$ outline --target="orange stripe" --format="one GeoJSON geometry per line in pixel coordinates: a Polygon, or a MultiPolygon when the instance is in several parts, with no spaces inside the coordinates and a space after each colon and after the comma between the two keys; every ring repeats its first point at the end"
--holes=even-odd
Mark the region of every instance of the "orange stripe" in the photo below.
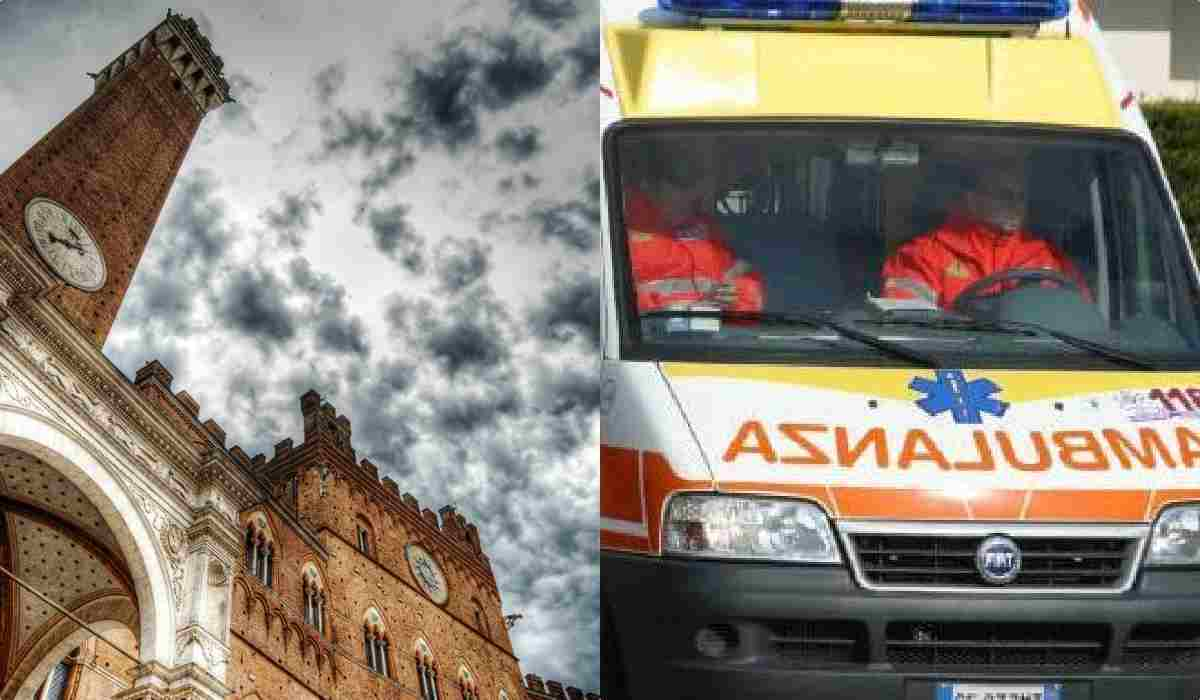
{"type": "Polygon", "coordinates": [[[846,517],[875,518],[900,518],[914,520],[968,520],[968,513],[961,497],[947,495],[939,490],[857,487],[833,487],[841,516],[846,517]]]}
{"type": "Polygon", "coordinates": [[[621,533],[617,533],[605,530],[600,530],[600,545],[602,548],[637,552],[644,553],[650,551],[649,541],[646,537],[621,533]]]}
{"type": "Polygon", "coordinates": [[[1034,491],[1026,515],[1026,520],[1138,522],[1143,520],[1150,498],[1150,491],[1116,490],[1112,491],[1055,490],[1051,491],[1034,491]]]}
{"type": "Polygon", "coordinates": [[[1022,507],[1027,491],[995,489],[985,491],[972,495],[968,501],[974,520],[1016,520],[1020,518],[1022,507]]]}
{"type": "Polygon", "coordinates": [[[600,515],[604,517],[639,523],[643,522],[641,490],[641,482],[638,471],[638,451],[631,449],[600,445],[600,515]]]}
{"type": "Polygon", "coordinates": [[[1146,520],[1150,521],[1154,520],[1165,506],[1173,504],[1194,501],[1200,501],[1200,490],[1161,490],[1154,493],[1151,498],[1146,515],[1146,520]]]}
{"type": "Polygon", "coordinates": [[[660,534],[662,518],[662,509],[666,500],[672,493],[682,490],[698,490],[709,491],[713,490],[712,480],[688,480],[679,478],[672,470],[668,461],[661,453],[647,451],[643,453],[643,465],[645,485],[647,524],[651,551],[657,554],[660,550],[660,534]]]}
{"type": "Polygon", "coordinates": [[[777,484],[761,482],[727,482],[721,481],[718,485],[720,491],[730,493],[750,493],[762,495],[796,496],[806,498],[823,507],[828,515],[836,515],[836,510],[829,497],[829,488],[823,485],[785,484],[777,484]]]}

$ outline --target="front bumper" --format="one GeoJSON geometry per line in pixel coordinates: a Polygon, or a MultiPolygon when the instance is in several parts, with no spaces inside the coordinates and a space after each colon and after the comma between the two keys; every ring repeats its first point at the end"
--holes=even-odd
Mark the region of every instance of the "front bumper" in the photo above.
{"type": "Polygon", "coordinates": [[[1078,596],[996,596],[977,591],[951,594],[877,593],[860,588],[845,568],[703,561],[652,557],[607,552],[601,554],[601,597],[615,642],[601,663],[620,667],[626,689],[633,700],[745,698],[783,699],[870,698],[935,699],[937,682],[978,680],[1005,683],[1028,681],[1063,683],[1063,700],[1150,700],[1160,698],[1200,699],[1200,652],[1180,655],[1169,665],[1130,664],[1125,648],[1135,625],[1200,623],[1200,571],[1143,571],[1130,592],[1120,595],[1078,596]],[[889,659],[889,625],[916,622],[938,624],[990,622],[1083,625],[1104,629],[1104,647],[1094,664],[1055,667],[958,665],[930,667],[899,666],[889,659]],[[860,657],[845,663],[801,663],[773,656],[752,632],[762,626],[785,621],[851,621],[862,626],[865,636],[860,657]],[[696,652],[695,632],[706,625],[728,625],[746,630],[737,651],[717,661],[696,652]]]}

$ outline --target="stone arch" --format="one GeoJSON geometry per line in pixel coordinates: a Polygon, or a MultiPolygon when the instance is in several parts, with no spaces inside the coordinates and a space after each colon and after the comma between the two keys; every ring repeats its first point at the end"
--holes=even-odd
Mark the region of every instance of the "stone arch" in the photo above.
{"type": "Polygon", "coordinates": [[[306,635],[300,625],[294,622],[289,622],[287,627],[288,633],[287,638],[285,638],[285,652],[290,645],[290,639],[293,635],[296,639],[298,644],[298,649],[302,651],[302,644],[306,635]]]}
{"type": "Polygon", "coordinates": [[[138,633],[140,658],[143,663],[155,661],[171,668],[174,663],[176,596],[171,584],[170,567],[160,534],[155,532],[156,527],[164,530],[171,525],[160,520],[152,524],[151,518],[141,510],[143,501],[112,473],[111,468],[98,458],[80,437],[56,424],[20,409],[0,406],[0,445],[23,451],[38,458],[56,470],[84,494],[100,512],[107,526],[115,537],[132,575],[139,611],[138,633]]]}
{"type": "MultiPolygon", "coordinates": [[[[26,660],[14,670],[14,678],[22,678],[21,683],[10,693],[5,695],[5,700],[33,700],[36,692],[51,669],[55,665],[74,648],[78,647],[92,636],[88,630],[80,628],[72,622],[64,619],[44,640],[45,646],[26,656],[26,660]]],[[[136,618],[133,622],[134,627],[130,627],[129,620],[100,619],[89,622],[90,626],[100,634],[107,637],[114,631],[123,630],[133,632],[137,625],[136,618]]],[[[135,610],[132,617],[138,617],[135,610]]]]}
{"type": "Polygon", "coordinates": [[[240,574],[233,579],[233,590],[236,603],[239,590],[243,598],[241,617],[248,617],[252,610],[254,596],[250,587],[240,574]]]}

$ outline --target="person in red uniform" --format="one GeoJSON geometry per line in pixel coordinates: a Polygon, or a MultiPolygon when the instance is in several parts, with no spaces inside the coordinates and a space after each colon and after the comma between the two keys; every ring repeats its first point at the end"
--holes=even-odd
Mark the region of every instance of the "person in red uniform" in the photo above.
{"type": "Polygon", "coordinates": [[[642,182],[625,186],[624,214],[639,313],[669,308],[695,308],[716,307],[737,311],[761,311],[764,303],[762,279],[745,261],[739,260],[725,241],[726,236],[710,212],[717,184],[715,168],[706,143],[687,144],[679,143],[659,147],[664,151],[655,155],[642,182]]]}
{"type": "MultiPolygon", "coordinates": [[[[950,309],[961,292],[978,280],[1009,269],[1047,269],[1065,275],[1075,282],[1084,298],[1092,302],[1091,293],[1079,271],[1058,247],[1025,229],[1026,206],[1023,165],[1017,162],[999,164],[975,182],[940,227],[903,244],[886,260],[882,271],[883,297],[926,300],[943,309],[950,309]]],[[[1015,287],[1017,281],[1000,282],[1006,289],[1015,287]]],[[[981,291],[986,295],[1000,292],[999,285],[994,289],[981,291]]]]}

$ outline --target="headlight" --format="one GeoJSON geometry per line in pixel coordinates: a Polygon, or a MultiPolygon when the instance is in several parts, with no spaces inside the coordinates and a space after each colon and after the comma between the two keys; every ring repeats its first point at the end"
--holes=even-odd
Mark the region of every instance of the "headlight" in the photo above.
{"type": "Polygon", "coordinates": [[[827,518],[821,509],[807,502],[764,498],[734,497],[710,494],[678,494],[668,504],[664,533],[664,549],[667,553],[708,557],[759,559],[820,563],[840,563],[840,555],[827,518]]]}
{"type": "Polygon", "coordinates": [[[1150,565],[1200,565],[1200,504],[1168,508],[1162,512],[1155,523],[1151,537],[1149,553],[1146,563],[1150,565]]]}

